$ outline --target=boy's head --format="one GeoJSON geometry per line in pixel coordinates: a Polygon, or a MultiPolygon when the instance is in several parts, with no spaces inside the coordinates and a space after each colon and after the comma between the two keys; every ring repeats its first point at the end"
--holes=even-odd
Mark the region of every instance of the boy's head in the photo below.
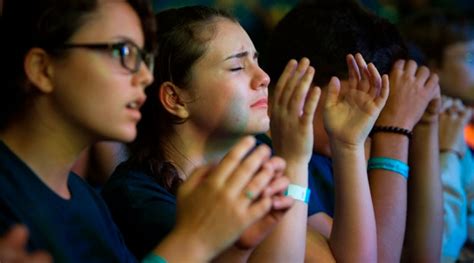
{"type": "Polygon", "coordinates": [[[407,41],[415,46],[423,55],[424,61],[433,71],[437,72],[440,78],[440,85],[443,93],[450,96],[459,98],[469,104],[474,105],[474,26],[465,18],[459,14],[436,9],[425,11],[408,18],[402,26],[402,31],[407,41]]]}
{"type": "Polygon", "coordinates": [[[381,74],[388,73],[393,63],[398,59],[406,57],[407,52],[400,35],[393,24],[366,11],[356,1],[345,0],[319,1],[305,1],[298,5],[285,16],[276,27],[263,54],[263,67],[274,81],[277,80],[288,60],[292,58],[298,59],[302,57],[308,57],[316,70],[314,84],[322,87],[326,86],[333,75],[343,79],[347,79],[346,55],[350,53],[354,54],[358,52],[362,54],[366,61],[374,63],[381,74]]]}
{"type": "MultiPolygon", "coordinates": [[[[276,83],[286,64],[291,58],[298,59],[305,57],[309,58],[316,71],[313,84],[322,87],[322,95],[319,105],[324,104],[325,96],[325,88],[332,76],[340,77],[343,89],[348,76],[348,70],[346,62],[347,54],[361,53],[367,62],[373,62],[381,74],[387,74],[396,60],[407,57],[407,50],[400,35],[395,27],[387,21],[372,14],[363,9],[359,4],[351,0],[339,0],[323,1],[314,0],[303,2],[290,11],[279,23],[272,34],[268,45],[262,55],[262,65],[272,79],[272,83],[276,83]]],[[[314,151],[325,155],[330,155],[329,140],[327,134],[324,130],[321,107],[318,107],[315,118],[314,129],[315,142],[314,151]]],[[[268,91],[272,93],[272,84],[268,91]]]]}

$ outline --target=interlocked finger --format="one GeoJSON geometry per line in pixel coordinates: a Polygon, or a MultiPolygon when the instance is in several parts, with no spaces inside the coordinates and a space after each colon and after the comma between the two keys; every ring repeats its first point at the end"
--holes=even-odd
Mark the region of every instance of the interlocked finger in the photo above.
{"type": "MultiPolygon", "coordinates": [[[[252,179],[255,175],[264,170],[268,169],[267,165],[263,165],[269,160],[271,153],[269,147],[265,145],[261,145],[247,156],[243,162],[238,166],[230,177],[226,184],[229,190],[229,194],[234,196],[242,192],[244,188],[252,179]]],[[[260,193],[251,190],[248,190],[256,195],[260,193]]]]}
{"type": "Polygon", "coordinates": [[[211,175],[209,179],[217,182],[218,186],[224,184],[226,180],[230,177],[233,171],[239,166],[241,162],[249,152],[255,145],[256,140],[252,136],[248,136],[237,143],[226,155],[216,167],[214,171],[211,175]]]}
{"type": "Polygon", "coordinates": [[[405,65],[405,71],[411,76],[415,76],[418,66],[416,62],[412,60],[409,60],[405,65]]]}
{"type": "Polygon", "coordinates": [[[274,176],[274,169],[271,164],[267,162],[262,167],[252,179],[246,186],[242,192],[245,201],[249,204],[258,198],[262,193],[268,185],[274,176]]]}
{"type": "Polygon", "coordinates": [[[418,81],[420,86],[425,86],[426,83],[430,75],[430,71],[426,66],[422,66],[418,68],[416,75],[417,81],[418,81]]]}

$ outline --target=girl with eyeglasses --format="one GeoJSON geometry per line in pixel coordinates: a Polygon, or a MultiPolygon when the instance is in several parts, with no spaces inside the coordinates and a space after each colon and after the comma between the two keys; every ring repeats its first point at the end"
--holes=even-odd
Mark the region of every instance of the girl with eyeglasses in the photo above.
{"type": "MultiPolygon", "coordinates": [[[[132,262],[136,261],[125,245],[101,197],[70,170],[75,160],[86,147],[100,140],[131,141],[136,137],[136,125],[141,117],[140,108],[146,100],[145,89],[153,80],[152,72],[155,22],[147,1],[137,0],[120,1],[114,0],[45,0],[19,1],[7,0],[4,4],[1,33],[9,39],[1,42],[2,54],[0,129],[0,236],[0,262],[39,260],[50,261],[45,255],[29,255],[30,251],[43,250],[50,254],[55,262],[132,262]],[[16,224],[26,225],[29,237],[23,227],[16,224]]],[[[235,241],[244,229],[269,213],[272,207],[272,189],[286,187],[287,181],[277,178],[285,165],[281,159],[271,157],[264,147],[249,153],[255,143],[251,137],[238,141],[221,163],[196,169],[178,192],[178,209],[181,213],[171,234],[147,256],[146,262],[165,262],[163,258],[175,262],[206,262],[235,241]],[[252,200],[240,194],[247,189],[262,198],[252,200]],[[194,210],[194,202],[205,204],[194,210]]]]}
{"type": "MultiPolygon", "coordinates": [[[[285,194],[295,199],[293,206],[275,207],[270,215],[249,228],[234,245],[220,255],[216,261],[229,262],[304,262],[308,208],[308,162],[312,154],[314,113],[321,89],[310,87],[315,72],[308,59],[291,60],[278,81],[272,99],[268,98],[269,77],[258,65],[258,53],[248,35],[235,19],[224,12],[200,5],[162,11],[157,16],[158,34],[158,50],[156,60],[155,82],[146,92],[149,99],[141,109],[144,118],[139,122],[137,139],[129,145],[130,159],[119,166],[103,189],[103,195],[128,244],[139,244],[130,249],[139,257],[146,255],[148,249],[163,241],[176,221],[176,190],[189,180],[190,171],[206,162],[219,162],[235,142],[246,136],[267,132],[270,127],[275,153],[285,159],[287,166],[284,173],[291,183],[285,194]]],[[[348,233],[356,233],[365,237],[362,253],[368,263],[376,260],[376,237],[375,223],[364,158],[364,142],[388,95],[388,77],[382,79],[373,65],[367,65],[351,57],[348,61],[349,73],[353,77],[348,90],[341,92],[338,78],[332,78],[325,106],[325,126],[329,133],[335,157],[336,184],[343,189],[337,206],[338,214],[344,213],[334,223],[334,237],[331,246],[320,247],[322,253],[332,253],[331,249],[346,255],[344,247],[353,246],[354,241],[348,233]]],[[[260,198],[256,194],[245,190],[244,195],[251,199],[260,198]]],[[[195,201],[195,210],[206,204],[195,201]]]]}

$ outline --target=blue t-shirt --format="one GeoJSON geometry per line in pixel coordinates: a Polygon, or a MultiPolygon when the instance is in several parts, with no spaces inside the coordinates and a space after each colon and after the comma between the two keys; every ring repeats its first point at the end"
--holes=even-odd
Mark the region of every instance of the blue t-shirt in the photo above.
{"type": "Polygon", "coordinates": [[[102,190],[102,195],[107,204],[116,223],[124,237],[125,242],[133,254],[140,260],[147,254],[160,242],[167,236],[174,226],[176,219],[176,196],[169,192],[153,179],[149,171],[129,169],[121,163],[116,169],[102,190]]]}
{"type": "Polygon", "coordinates": [[[335,197],[334,176],[333,178],[332,160],[328,157],[319,154],[313,153],[308,166],[309,170],[310,177],[314,180],[314,191],[318,198],[321,202],[321,211],[327,214],[332,217],[334,216],[335,197]]]}
{"type": "Polygon", "coordinates": [[[80,178],[73,173],[69,173],[68,186],[71,193],[71,199],[67,200],[60,197],[42,182],[32,170],[9,149],[4,143],[0,141],[0,235],[4,234],[13,224],[18,223],[26,225],[29,231],[29,240],[26,248],[30,251],[40,249],[48,251],[52,256],[55,262],[136,262],[136,260],[127,249],[120,234],[109,213],[105,204],[99,195],[80,178]]]}
{"type": "MultiPolygon", "coordinates": [[[[311,191],[308,210],[308,217],[322,211],[332,217],[333,217],[334,211],[334,200],[335,192],[332,166],[332,162],[330,158],[317,154],[313,154],[308,165],[309,172],[308,187],[311,191]]],[[[259,144],[264,143],[271,147],[273,146],[270,138],[264,134],[260,134],[256,136],[259,144]]]]}

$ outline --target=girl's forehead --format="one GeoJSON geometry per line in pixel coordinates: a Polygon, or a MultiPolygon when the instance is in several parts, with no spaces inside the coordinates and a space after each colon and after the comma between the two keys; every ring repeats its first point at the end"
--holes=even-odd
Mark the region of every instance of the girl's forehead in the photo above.
{"type": "Polygon", "coordinates": [[[228,20],[222,20],[216,24],[216,31],[214,36],[208,43],[209,47],[209,51],[215,51],[214,54],[221,56],[229,56],[229,53],[241,52],[242,51],[254,52],[255,50],[253,43],[244,29],[238,23],[228,20]]]}
{"type": "Polygon", "coordinates": [[[127,1],[121,0],[103,0],[98,2],[97,8],[88,15],[85,22],[73,36],[73,40],[76,39],[85,40],[92,39],[104,41],[108,41],[120,39],[127,39],[132,41],[142,47],[144,42],[144,37],[140,19],[134,9],[129,5],[127,1]]]}

